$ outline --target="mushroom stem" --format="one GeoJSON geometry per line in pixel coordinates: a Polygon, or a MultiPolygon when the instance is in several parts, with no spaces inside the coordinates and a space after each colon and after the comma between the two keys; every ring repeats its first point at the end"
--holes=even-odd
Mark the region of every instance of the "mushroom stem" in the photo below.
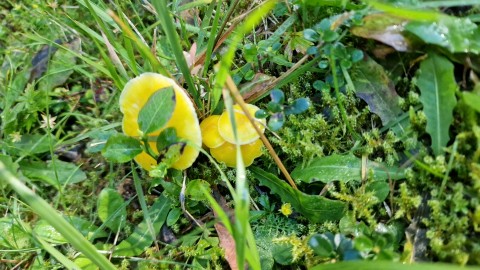
{"type": "Polygon", "coordinates": [[[231,77],[228,74],[226,81],[227,88],[228,88],[236,103],[239,105],[250,122],[260,136],[260,138],[268,150],[270,154],[273,158],[275,162],[282,172],[291,186],[295,189],[298,189],[294,181],[287,170],[278,156],[270,143],[259,127],[255,124],[255,120],[249,112],[245,102],[242,97],[237,88],[231,77]]]}

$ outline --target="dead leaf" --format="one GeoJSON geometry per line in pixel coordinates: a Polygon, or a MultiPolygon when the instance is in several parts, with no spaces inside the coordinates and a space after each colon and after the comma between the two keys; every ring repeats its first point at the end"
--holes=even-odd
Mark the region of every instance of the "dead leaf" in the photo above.
{"type": "Polygon", "coordinates": [[[231,235],[224,226],[220,223],[216,223],[214,226],[217,232],[217,234],[219,238],[220,243],[220,247],[224,250],[225,254],[225,258],[232,270],[236,270],[238,269],[236,256],[235,241],[231,235]]]}
{"type": "MultiPolygon", "coordinates": [[[[45,45],[36,53],[31,62],[32,64],[32,68],[30,71],[30,77],[29,82],[31,82],[39,78],[44,74],[47,69],[47,67],[52,55],[58,50],[57,46],[49,45],[45,45]]],[[[58,39],[54,41],[56,44],[60,44],[63,42],[59,39],[58,39]]]]}
{"type": "Polygon", "coordinates": [[[355,35],[365,38],[374,39],[390,46],[394,48],[398,51],[406,51],[410,50],[411,46],[411,41],[403,35],[404,27],[408,22],[407,20],[389,15],[389,14],[380,13],[378,14],[374,14],[364,17],[363,21],[364,25],[351,28],[351,32],[355,35]]]}
{"type": "Polygon", "coordinates": [[[271,76],[261,73],[257,73],[252,80],[239,86],[240,92],[245,102],[250,103],[255,100],[259,99],[266,95],[270,89],[268,89],[268,85],[275,80],[275,77],[271,76]]]}
{"type": "MultiPolygon", "coordinates": [[[[218,238],[219,236],[220,246],[224,250],[225,254],[225,258],[229,265],[232,270],[238,270],[237,260],[236,255],[235,241],[232,235],[228,231],[222,223],[217,222],[214,226],[217,232],[218,238]]],[[[226,200],[218,191],[214,189],[213,194],[214,197],[225,212],[231,217],[233,214],[233,210],[227,206],[226,200]]],[[[217,219],[218,217],[217,213],[214,210],[214,215],[217,219]]]]}

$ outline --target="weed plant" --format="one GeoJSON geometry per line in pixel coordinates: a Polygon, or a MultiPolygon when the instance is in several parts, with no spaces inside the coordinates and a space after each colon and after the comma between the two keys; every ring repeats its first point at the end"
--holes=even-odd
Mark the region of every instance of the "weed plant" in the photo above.
{"type": "Polygon", "coordinates": [[[456,269],[462,265],[475,269],[480,263],[480,106],[479,69],[480,40],[478,0],[448,1],[298,0],[276,1],[106,1],[100,0],[38,1],[6,1],[0,3],[0,242],[0,269],[356,269],[456,269]],[[213,115],[225,115],[232,130],[219,131],[232,152],[224,152],[231,162],[224,164],[212,152],[218,145],[207,147],[184,137],[181,130],[198,139],[206,134],[199,124],[213,115]],[[153,79],[132,90],[133,97],[143,100],[141,106],[123,96],[134,78],[156,77],[163,86],[146,93],[153,79]],[[263,145],[261,157],[255,157],[252,165],[244,164],[248,146],[254,141],[263,145]],[[190,165],[177,165],[187,150],[196,153],[190,165]],[[256,128],[251,141],[240,141],[253,124],[264,123],[256,128]],[[254,114],[247,113],[247,103],[260,108],[254,114]],[[185,110],[174,116],[184,95],[185,110]],[[129,120],[126,111],[135,108],[137,116],[129,120]],[[188,127],[176,119],[187,119],[193,120],[188,127]]]}

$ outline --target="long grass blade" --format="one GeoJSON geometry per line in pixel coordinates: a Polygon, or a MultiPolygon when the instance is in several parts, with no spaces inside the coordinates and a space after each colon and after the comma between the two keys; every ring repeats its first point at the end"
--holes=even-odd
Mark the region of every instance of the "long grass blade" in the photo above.
{"type": "Polygon", "coordinates": [[[68,242],[75,248],[81,252],[101,269],[110,269],[115,270],[116,268],[103,255],[99,254],[96,248],[78,231],[59,214],[52,206],[30,189],[26,185],[7,170],[4,164],[0,161],[0,181],[9,184],[14,191],[32,208],[35,213],[45,220],[67,239],[68,242]]]}
{"type": "Polygon", "coordinates": [[[196,88],[183,52],[182,46],[172,18],[169,12],[166,2],[162,0],[153,0],[152,3],[156,10],[160,21],[162,22],[162,26],[169,42],[172,50],[175,56],[176,63],[183,75],[188,87],[188,93],[193,97],[194,101],[198,108],[202,109],[203,104],[200,100],[200,96],[199,92],[196,88]]]}
{"type": "Polygon", "coordinates": [[[211,97],[211,110],[214,111],[218,104],[221,95],[222,89],[226,82],[230,67],[232,65],[236,50],[238,45],[245,34],[253,29],[261,20],[275,5],[276,1],[269,0],[259,7],[248,16],[243,24],[238,27],[238,30],[232,38],[228,51],[223,55],[218,72],[215,79],[215,83],[211,97]]]}

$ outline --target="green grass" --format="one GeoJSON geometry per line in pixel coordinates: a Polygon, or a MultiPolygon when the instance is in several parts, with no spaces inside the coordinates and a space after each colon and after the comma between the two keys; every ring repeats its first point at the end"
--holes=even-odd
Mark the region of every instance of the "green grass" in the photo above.
{"type": "MultiPolygon", "coordinates": [[[[0,4],[0,261],[0,268],[43,269],[226,269],[230,267],[264,269],[344,268],[348,269],[399,268],[408,267],[454,269],[467,265],[476,270],[480,264],[480,193],[480,151],[478,57],[480,53],[478,22],[480,1],[247,1],[97,1],[76,0],[59,3],[34,0],[17,3],[11,0],[0,4]],[[125,85],[133,78],[149,71],[172,78],[189,96],[199,121],[226,112],[233,127],[234,168],[227,167],[202,147],[184,139],[174,131],[130,137],[123,134],[119,97],[125,85]],[[233,104],[244,104],[244,99],[263,110],[255,116],[266,119],[263,155],[246,168],[241,153],[247,146],[237,138],[250,122],[236,119],[233,104]],[[201,152],[192,166],[182,171],[170,168],[186,146],[201,152]],[[133,158],[143,150],[159,163],[149,172],[133,158]],[[145,146],[154,141],[160,149],[145,146]],[[386,32],[403,28],[393,36],[386,32]]],[[[177,93],[174,99],[150,98],[142,108],[157,110],[156,104],[178,104],[177,93]]],[[[137,120],[152,122],[146,109],[137,120]]]]}

